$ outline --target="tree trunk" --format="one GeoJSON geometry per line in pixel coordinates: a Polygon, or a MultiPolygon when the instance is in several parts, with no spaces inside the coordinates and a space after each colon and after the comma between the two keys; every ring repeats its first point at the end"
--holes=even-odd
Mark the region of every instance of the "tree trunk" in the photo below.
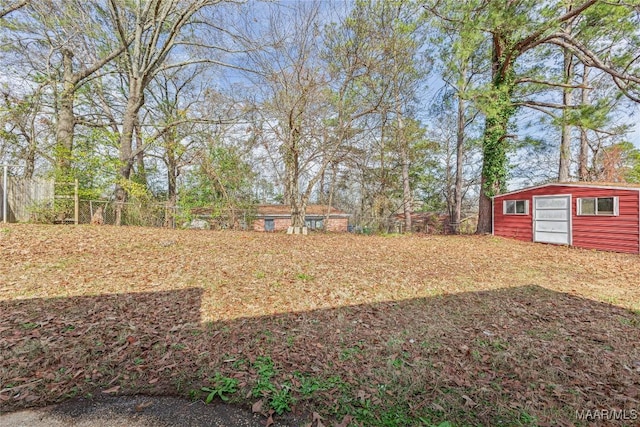
{"type": "Polygon", "coordinates": [[[120,137],[120,148],[119,159],[120,163],[119,174],[119,180],[116,185],[115,196],[115,225],[120,226],[122,223],[122,214],[127,197],[127,193],[123,183],[129,180],[131,175],[131,171],[133,167],[132,148],[132,141],[135,118],[130,116],[131,111],[128,105],[124,118],[122,129],[122,133],[120,137]]]}
{"type": "Polygon", "coordinates": [[[141,128],[138,117],[136,117],[135,126],[134,128],[135,132],[136,150],[135,148],[136,156],[136,163],[137,167],[136,172],[136,178],[138,183],[143,185],[146,188],[148,188],[148,184],[145,164],[144,163],[144,153],[143,146],[144,144],[142,136],[141,128]]]}
{"type": "Polygon", "coordinates": [[[292,203],[291,226],[294,229],[288,231],[288,234],[299,234],[302,232],[302,228],[305,227],[306,205],[303,201],[296,197],[291,200],[296,200],[292,203]]]}
{"type": "Polygon", "coordinates": [[[120,144],[119,153],[120,168],[119,169],[119,182],[117,182],[115,192],[115,225],[122,225],[122,214],[127,197],[126,189],[123,186],[124,182],[129,180],[135,159],[133,157],[133,135],[139,111],[144,102],[142,95],[142,88],[139,79],[132,78],[129,84],[129,97],[123,119],[122,132],[119,139],[120,144]]]}
{"type": "Polygon", "coordinates": [[[294,114],[292,111],[289,122],[289,143],[286,148],[285,159],[285,164],[287,184],[284,192],[289,195],[291,210],[291,224],[287,232],[289,234],[302,234],[305,226],[306,201],[300,194],[300,172],[299,155],[300,133],[299,124],[293,118],[294,114]]]}
{"type": "MultiPolygon", "coordinates": [[[[328,207],[323,224],[323,231],[329,231],[328,225],[331,212],[333,205],[333,200],[335,188],[336,180],[337,180],[336,163],[331,163],[331,182],[330,180],[328,199],[326,203],[328,207]]],[[[324,170],[323,175],[324,177],[324,170]]]]}
{"type": "Polygon", "coordinates": [[[494,108],[486,114],[485,127],[482,144],[483,152],[483,158],[478,223],[476,234],[492,233],[492,208],[491,197],[505,191],[508,162],[507,156],[508,140],[507,130],[509,121],[515,111],[511,99],[514,82],[512,64],[503,62],[504,46],[508,43],[501,39],[499,34],[494,34],[493,39],[492,68],[492,88],[495,98],[494,108]]]}
{"type": "MultiPolygon", "coordinates": [[[[410,182],[410,165],[409,156],[407,152],[407,147],[403,143],[401,151],[402,165],[403,202],[403,208],[405,228],[406,233],[412,231],[412,196],[410,182]]],[[[403,130],[399,131],[403,133],[403,130]]]]}
{"type": "MultiPolygon", "coordinates": [[[[477,228],[476,233],[481,234],[492,233],[492,200],[483,189],[480,193],[479,204],[479,211],[477,228]]],[[[481,188],[484,189],[487,184],[487,179],[483,175],[481,181],[481,188]]]]}
{"type": "Polygon", "coordinates": [[[479,207],[479,214],[477,230],[477,234],[492,233],[491,217],[492,213],[491,197],[501,193],[506,189],[506,180],[508,161],[507,157],[508,137],[506,133],[509,120],[514,111],[509,100],[509,89],[499,87],[502,98],[501,103],[496,103],[497,108],[494,114],[488,115],[485,122],[485,128],[483,140],[483,158],[481,188],[479,207]]]}
{"type": "Polygon", "coordinates": [[[56,131],[56,179],[64,182],[71,180],[71,172],[74,130],[76,122],[74,112],[74,99],[75,87],[73,69],[73,53],[67,49],[63,49],[63,71],[62,82],[63,86],[58,105],[58,113],[56,131]]]}
{"type": "MultiPolygon", "coordinates": [[[[562,111],[562,122],[558,180],[560,182],[568,182],[570,178],[571,148],[571,127],[568,121],[569,114],[567,109],[572,105],[572,88],[565,87],[563,90],[562,101],[564,108],[562,111]]],[[[573,73],[573,54],[565,48],[564,53],[564,83],[568,85],[571,81],[573,73]]]]}
{"type": "Polygon", "coordinates": [[[454,216],[452,224],[453,234],[460,234],[460,228],[462,204],[463,163],[465,131],[465,103],[461,96],[458,94],[457,123],[456,146],[456,167],[455,178],[454,201],[454,216]]]}
{"type": "Polygon", "coordinates": [[[33,133],[25,136],[27,143],[28,149],[25,158],[25,167],[23,177],[28,179],[32,178],[35,171],[36,156],[37,150],[37,143],[36,138],[33,137],[33,133]]]}
{"type": "Polygon", "coordinates": [[[167,169],[168,191],[168,196],[166,205],[164,226],[168,228],[175,228],[175,212],[177,201],[177,179],[178,173],[177,162],[172,150],[167,151],[167,169]]]}
{"type": "MultiPolygon", "coordinates": [[[[589,147],[586,129],[581,125],[580,132],[580,146],[578,172],[578,177],[580,181],[585,181],[589,180],[588,165],[588,161],[589,147]]],[[[583,70],[582,83],[583,87],[581,93],[581,105],[585,106],[589,104],[589,93],[587,87],[590,68],[588,66],[584,66],[583,70]]]]}

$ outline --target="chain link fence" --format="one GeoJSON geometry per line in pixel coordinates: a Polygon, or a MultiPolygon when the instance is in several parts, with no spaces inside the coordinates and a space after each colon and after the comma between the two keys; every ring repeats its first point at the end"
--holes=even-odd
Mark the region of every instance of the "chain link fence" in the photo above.
{"type": "MultiPolygon", "coordinates": [[[[356,233],[368,234],[377,233],[403,233],[407,232],[403,215],[393,215],[395,216],[384,218],[365,217],[363,216],[356,218],[355,223],[349,226],[349,230],[356,233]]],[[[410,231],[414,233],[435,234],[454,234],[454,225],[448,215],[428,212],[419,212],[412,214],[412,225],[410,231]]],[[[477,214],[472,214],[464,217],[461,221],[458,228],[460,234],[471,234],[475,233],[477,222],[477,214]]]]}

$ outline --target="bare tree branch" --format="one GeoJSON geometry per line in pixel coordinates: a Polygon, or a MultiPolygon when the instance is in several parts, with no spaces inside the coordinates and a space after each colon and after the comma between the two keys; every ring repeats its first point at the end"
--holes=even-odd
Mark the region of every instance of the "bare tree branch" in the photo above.
{"type": "Polygon", "coordinates": [[[524,77],[516,80],[515,82],[516,84],[521,83],[530,83],[549,86],[553,87],[557,87],[575,89],[593,89],[592,87],[581,84],[573,85],[575,84],[569,84],[554,82],[539,80],[532,78],[524,77]]]}
{"type": "Polygon", "coordinates": [[[0,10],[0,18],[2,18],[11,13],[21,8],[30,2],[28,1],[30,0],[22,0],[24,1],[19,1],[13,4],[11,4],[1,9],[0,10]]]}

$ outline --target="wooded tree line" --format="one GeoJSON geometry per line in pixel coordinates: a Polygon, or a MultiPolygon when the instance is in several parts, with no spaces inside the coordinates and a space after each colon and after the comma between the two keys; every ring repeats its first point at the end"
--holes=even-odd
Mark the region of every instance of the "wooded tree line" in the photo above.
{"type": "Polygon", "coordinates": [[[79,178],[84,197],[114,197],[117,224],[123,223],[122,208],[127,200],[141,197],[166,201],[168,207],[207,207],[224,216],[260,202],[281,202],[291,206],[293,227],[303,226],[306,206],[314,202],[335,205],[353,213],[360,223],[377,226],[399,212],[410,230],[413,211],[448,212],[456,229],[465,213],[479,209],[478,232],[490,232],[490,197],[506,190],[509,180],[525,184],[577,180],[640,181],[640,150],[628,141],[631,119],[640,98],[640,1],[562,0],[477,0],[463,2],[439,0],[385,0],[269,2],[223,0],[35,1],[0,1],[0,61],[2,65],[0,162],[19,166],[22,176],[47,175],[61,182],[79,178]]]}

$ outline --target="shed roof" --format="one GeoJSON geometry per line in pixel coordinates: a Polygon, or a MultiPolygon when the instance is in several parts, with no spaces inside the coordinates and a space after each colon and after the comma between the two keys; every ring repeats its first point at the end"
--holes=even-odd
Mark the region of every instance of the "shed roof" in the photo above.
{"type": "MultiPolygon", "coordinates": [[[[291,214],[291,205],[273,204],[257,205],[257,212],[258,216],[285,216],[289,217],[291,214]]],[[[313,204],[311,205],[307,205],[306,210],[306,215],[326,216],[328,212],[332,217],[337,216],[350,216],[348,213],[328,205],[323,205],[313,204]]]]}
{"type": "Polygon", "coordinates": [[[493,196],[493,198],[506,196],[536,189],[555,186],[565,186],[585,188],[599,188],[622,189],[633,190],[640,191],[640,184],[608,182],[557,182],[551,183],[528,187],[493,196]]]}

